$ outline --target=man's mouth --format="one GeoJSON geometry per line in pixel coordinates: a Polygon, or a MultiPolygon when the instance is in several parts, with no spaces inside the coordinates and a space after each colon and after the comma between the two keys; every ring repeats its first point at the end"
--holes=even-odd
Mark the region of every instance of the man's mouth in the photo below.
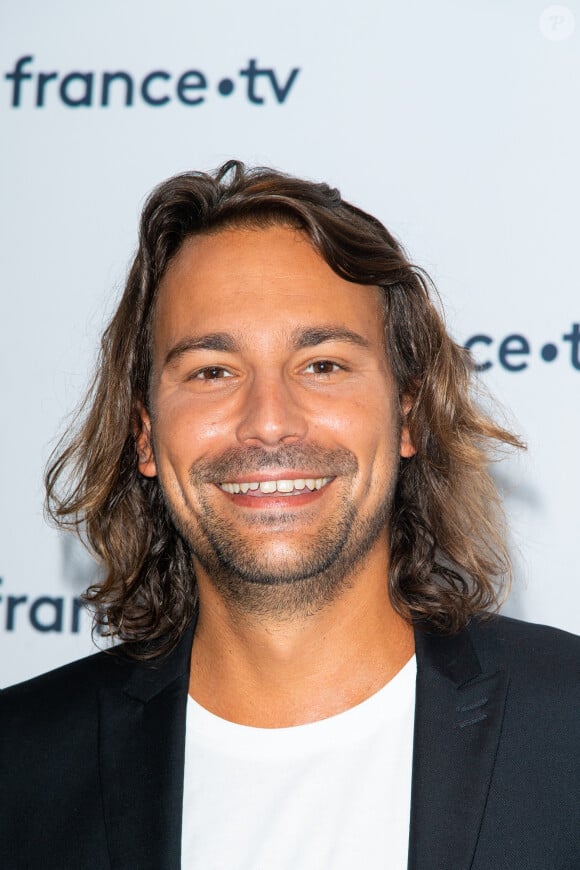
{"type": "Polygon", "coordinates": [[[286,496],[300,495],[305,491],[312,491],[319,490],[332,481],[334,477],[320,477],[318,478],[294,478],[275,480],[247,481],[239,482],[224,482],[217,484],[221,489],[230,494],[241,494],[256,493],[256,495],[265,495],[280,494],[286,496]]]}

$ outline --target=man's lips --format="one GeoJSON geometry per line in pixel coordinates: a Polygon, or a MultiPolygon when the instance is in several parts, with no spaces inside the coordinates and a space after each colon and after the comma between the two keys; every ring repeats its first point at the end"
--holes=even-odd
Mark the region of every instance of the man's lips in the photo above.
{"type": "Polygon", "coordinates": [[[245,480],[223,482],[218,484],[219,488],[231,495],[245,495],[258,498],[266,496],[273,498],[288,497],[294,497],[320,490],[333,480],[333,477],[326,477],[290,476],[286,474],[286,476],[277,476],[265,479],[255,479],[252,475],[245,480]]]}

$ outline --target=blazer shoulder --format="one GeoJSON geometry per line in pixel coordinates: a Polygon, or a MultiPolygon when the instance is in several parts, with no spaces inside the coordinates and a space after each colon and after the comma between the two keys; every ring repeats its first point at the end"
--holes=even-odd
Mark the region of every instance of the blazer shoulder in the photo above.
{"type": "Polygon", "coordinates": [[[107,686],[115,687],[125,681],[132,668],[132,664],[120,647],[96,653],[62,666],[36,677],[0,690],[0,721],[4,724],[15,717],[20,721],[24,715],[32,721],[38,720],[40,710],[42,719],[50,718],[50,711],[54,709],[61,710],[73,707],[78,708],[90,698],[95,697],[99,688],[107,686]]]}
{"type": "Polygon", "coordinates": [[[123,644],[70,663],[42,675],[0,691],[0,723],[3,730],[9,722],[23,721],[49,723],[62,722],[63,714],[74,721],[93,715],[100,693],[109,691],[127,693],[139,700],[148,701],[176,679],[188,673],[192,639],[195,623],[191,622],[176,646],[164,655],[144,655],[152,650],[123,644]]]}
{"type": "Polygon", "coordinates": [[[469,627],[469,634],[483,668],[501,667],[525,682],[534,683],[546,688],[574,687],[580,692],[580,637],[562,630],[545,625],[529,623],[509,617],[493,615],[474,620],[469,627]]]}

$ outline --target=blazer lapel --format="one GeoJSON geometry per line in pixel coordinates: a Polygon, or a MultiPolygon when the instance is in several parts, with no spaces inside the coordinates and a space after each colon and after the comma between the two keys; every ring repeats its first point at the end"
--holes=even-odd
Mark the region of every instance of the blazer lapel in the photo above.
{"type": "Polygon", "coordinates": [[[471,868],[488,792],[500,734],[508,685],[507,675],[502,670],[483,674],[467,630],[452,637],[431,635],[416,631],[417,683],[409,855],[408,870],[467,870],[471,868]]]}
{"type": "Polygon", "coordinates": [[[181,863],[181,830],[182,816],[186,705],[189,680],[189,665],[193,632],[193,625],[185,634],[175,649],[164,659],[130,663],[130,678],[118,688],[103,689],[100,693],[99,749],[103,802],[112,870],[179,870],[181,863]]]}

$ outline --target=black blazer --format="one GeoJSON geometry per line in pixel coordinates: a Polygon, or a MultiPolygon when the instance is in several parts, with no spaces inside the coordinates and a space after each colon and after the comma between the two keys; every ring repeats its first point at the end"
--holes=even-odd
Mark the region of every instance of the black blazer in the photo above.
{"type": "MultiPolygon", "coordinates": [[[[448,638],[416,632],[416,648],[418,669],[409,857],[408,870],[578,870],[580,866],[580,781],[578,764],[580,737],[580,639],[556,630],[502,618],[474,622],[467,631],[448,638]]],[[[148,664],[128,660],[122,652],[97,654],[0,693],[0,868],[15,870],[179,870],[180,858],[186,702],[192,629],[168,657],[148,664]]]]}

